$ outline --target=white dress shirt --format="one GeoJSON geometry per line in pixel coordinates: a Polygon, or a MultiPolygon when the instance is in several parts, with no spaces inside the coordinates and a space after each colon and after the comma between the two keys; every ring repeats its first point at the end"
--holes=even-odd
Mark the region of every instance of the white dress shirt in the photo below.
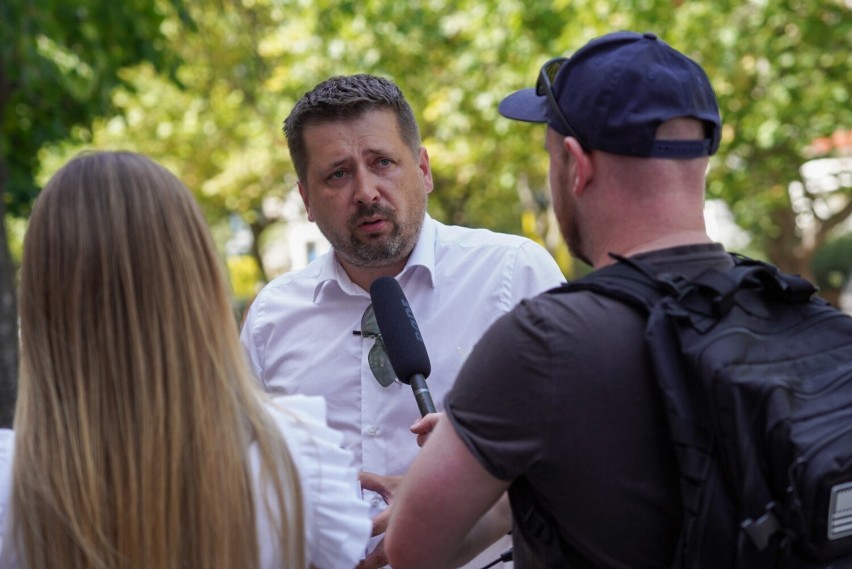
{"type": "MultiPolygon", "coordinates": [[[[351,453],[341,448],[341,435],[325,424],[325,402],[319,397],[286,396],[275,398],[270,407],[273,418],[281,430],[299,473],[304,499],[307,564],[330,569],[352,569],[362,557],[371,531],[371,524],[367,506],[360,498],[357,482],[357,473],[353,466],[351,453]]],[[[0,428],[0,569],[15,569],[17,565],[12,550],[4,551],[4,538],[8,539],[8,514],[11,486],[11,470],[14,441],[13,431],[0,428]]],[[[253,443],[248,450],[250,463],[255,474],[256,511],[260,548],[261,568],[270,569],[281,566],[280,550],[266,508],[259,499],[259,453],[253,443]]]]}
{"type": "MultiPolygon", "coordinates": [[[[420,415],[410,386],[396,381],[386,388],[379,384],[369,368],[368,354],[375,340],[352,333],[361,329],[361,317],[371,301],[369,293],[351,281],[331,251],[302,269],[277,277],[260,292],[250,307],[240,335],[254,370],[267,391],[321,395],[327,399],[329,424],[344,434],[344,446],[354,453],[356,468],[384,475],[404,474],[419,449],[409,427],[420,415]]],[[[441,224],[426,215],[419,239],[404,269],[396,276],[414,313],[432,365],[427,383],[438,412],[443,410],[443,399],[472,348],[492,322],[522,300],[555,286],[566,280],[551,255],[534,241],[518,236],[441,224]]],[[[381,496],[365,491],[376,515],[384,506],[381,496]]]]}

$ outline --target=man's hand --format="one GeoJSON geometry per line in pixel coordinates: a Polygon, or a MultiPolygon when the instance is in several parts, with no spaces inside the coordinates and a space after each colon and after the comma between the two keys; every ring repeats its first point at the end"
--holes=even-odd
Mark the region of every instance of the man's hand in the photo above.
{"type": "Polygon", "coordinates": [[[392,503],[394,495],[402,480],[402,476],[385,476],[368,472],[360,472],[359,479],[362,490],[368,490],[378,493],[389,507],[374,519],[373,536],[384,533],[386,525],[386,514],[392,503]],[[384,518],[384,524],[379,526],[376,525],[378,518],[384,518]]]}
{"type": "Polygon", "coordinates": [[[496,478],[481,465],[455,431],[451,421],[440,419],[435,422],[430,418],[423,430],[427,431],[434,425],[434,431],[429,436],[430,442],[423,446],[398,488],[393,489],[396,499],[384,538],[385,553],[391,562],[400,567],[425,567],[442,569],[462,566],[489,545],[504,535],[512,527],[508,508],[494,507],[509,486],[509,482],[496,478]]]}
{"type": "Polygon", "coordinates": [[[440,419],[441,419],[444,413],[429,413],[416,421],[410,428],[411,432],[417,435],[417,441],[418,446],[423,447],[432,432],[440,419]]]}
{"type": "MultiPolygon", "coordinates": [[[[388,507],[373,518],[372,536],[380,535],[385,532],[390,518],[393,498],[395,493],[401,482],[403,476],[385,476],[368,472],[360,472],[359,479],[362,489],[372,491],[381,495],[388,507]]],[[[411,432],[417,435],[417,445],[422,447],[444,413],[429,413],[414,423],[410,428],[411,432]]],[[[370,553],[357,565],[356,569],[379,569],[387,565],[388,561],[384,549],[384,540],[382,539],[370,553]]]]}
{"type": "MultiPolygon", "coordinates": [[[[380,494],[388,507],[373,518],[372,536],[382,535],[385,531],[388,523],[394,494],[401,481],[402,476],[384,476],[368,472],[360,472],[359,479],[362,488],[380,494]]],[[[378,569],[385,566],[388,562],[384,550],[384,540],[381,540],[371,552],[358,565],[355,569],[378,569]]]]}

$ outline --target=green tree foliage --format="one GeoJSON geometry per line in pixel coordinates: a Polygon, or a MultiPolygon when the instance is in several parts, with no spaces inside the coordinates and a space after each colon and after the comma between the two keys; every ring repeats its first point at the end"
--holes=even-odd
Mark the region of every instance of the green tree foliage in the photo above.
{"type": "Polygon", "coordinates": [[[6,238],[5,215],[26,216],[39,187],[34,180],[39,167],[39,152],[45,144],[58,141],[87,139],[92,118],[109,111],[112,90],[121,83],[117,70],[142,61],[150,61],[160,69],[168,70],[170,57],[160,32],[166,9],[181,9],[180,1],[127,0],[120,2],[97,0],[4,0],[0,5],[0,177],[0,334],[0,425],[9,425],[15,396],[18,339],[14,285],[14,267],[6,238]]]}
{"type": "MultiPolygon", "coordinates": [[[[249,8],[241,2],[214,2],[188,4],[193,30],[189,34],[181,21],[173,17],[162,27],[171,47],[183,62],[176,71],[180,87],[146,64],[126,70],[122,75],[127,84],[114,92],[113,104],[123,112],[118,116],[98,121],[90,146],[102,148],[124,148],[146,153],[169,167],[194,191],[212,225],[233,214],[239,215],[251,229],[255,237],[255,257],[260,258],[257,245],[263,232],[273,220],[267,219],[263,210],[263,198],[296,184],[279,126],[284,112],[275,92],[268,87],[273,63],[264,40],[282,22],[271,6],[249,8]]],[[[266,280],[263,265],[259,265],[262,280],[266,280]]]]}
{"type": "Polygon", "coordinates": [[[820,288],[823,295],[827,292],[831,294],[838,293],[847,285],[852,274],[852,233],[846,233],[840,237],[830,240],[815,253],[811,267],[817,284],[820,288]]]}
{"type": "MultiPolygon", "coordinates": [[[[529,57],[520,57],[512,31],[489,25],[492,20],[513,20],[520,30],[524,9],[521,3],[469,2],[426,5],[373,1],[351,2],[242,1],[195,3],[188,8],[197,33],[186,34],[178,21],[165,26],[183,63],[177,71],[182,89],[170,86],[147,66],[140,66],[123,74],[130,87],[115,92],[114,104],[124,111],[120,117],[99,121],[90,144],[97,147],[125,147],[147,153],[166,163],[196,192],[212,223],[236,213],[255,234],[255,258],[260,261],[259,243],[265,230],[276,220],[266,217],[262,203],[267,196],[283,197],[297,182],[279,127],[297,98],[315,84],[330,75],[367,72],[393,77],[407,94],[422,126],[424,141],[431,154],[437,185],[429,206],[436,218],[515,232],[523,231],[559,250],[560,240],[553,224],[548,235],[540,226],[547,219],[547,194],[543,184],[544,155],[536,156],[535,183],[518,188],[504,164],[517,152],[529,149],[529,141],[504,147],[492,132],[499,119],[495,110],[501,94],[515,87],[501,70],[508,58],[527,67],[529,57]]],[[[533,144],[540,147],[543,136],[528,129],[533,144]]],[[[541,20],[550,20],[540,8],[541,20]]]]}
{"type": "MultiPolygon", "coordinates": [[[[570,276],[577,269],[563,247],[549,206],[543,129],[500,118],[496,108],[505,93],[534,85],[540,65],[554,55],[568,55],[594,36],[618,29],[652,31],[705,66],[717,91],[725,124],[722,148],[711,164],[709,197],[724,199],[763,255],[787,269],[809,275],[809,256],[849,216],[849,182],[832,192],[830,205],[823,197],[800,200],[795,209],[787,190],[790,183],[803,178],[798,167],[811,157],[830,156],[838,150],[816,150],[812,142],[852,127],[849,54],[852,36],[849,0],[609,0],[415,0],[200,0],[187,4],[187,14],[163,11],[162,41],[182,63],[173,71],[180,88],[154,65],[145,64],[121,71],[122,86],[113,91],[111,103],[122,113],[96,122],[87,144],[98,147],[125,147],[145,152],[169,166],[194,190],[212,223],[237,215],[253,230],[256,251],[274,220],[262,208],[265,197],[282,197],[296,185],[280,126],[298,96],[330,75],[366,72],[392,77],[401,86],[415,110],[432,163],[436,185],[428,206],[433,216],[446,221],[526,234],[545,244],[570,276]]],[[[113,7],[134,19],[138,17],[126,1],[113,7]]],[[[47,174],[60,161],[44,153],[47,174]]]]}
{"type": "Polygon", "coordinates": [[[798,166],[813,156],[812,142],[852,123],[849,96],[850,9],[846,0],[721,2],[664,0],[530,2],[522,0],[435,0],[415,2],[363,1],[234,0],[193,3],[192,13],[201,33],[187,36],[177,22],[172,28],[173,47],[186,62],[178,73],[186,88],[180,92],[155,85],[159,78],[141,70],[132,77],[139,95],[122,97],[122,107],[139,122],[114,131],[110,145],[122,140],[171,162],[197,192],[212,216],[239,213],[258,238],[269,225],[261,206],[264,196],[285,194],[295,183],[279,126],[297,97],[330,74],[369,72],[393,77],[405,91],[417,113],[432,160],[437,187],[430,200],[430,210],[438,219],[530,234],[558,256],[565,255],[549,207],[542,130],[502,119],[495,110],[502,95],[533,84],[540,64],[555,54],[568,54],[592,37],[616,29],[652,30],[705,66],[716,88],[726,125],[722,148],[712,166],[709,196],[725,200],[766,257],[787,269],[809,275],[809,257],[849,213],[848,187],[837,193],[832,214],[818,208],[807,231],[798,223],[786,186],[801,177],[798,166]]]}
{"type": "MultiPolygon", "coordinates": [[[[809,211],[795,211],[788,190],[789,183],[801,180],[800,165],[823,152],[836,155],[838,150],[816,150],[813,142],[852,128],[852,102],[848,86],[852,85],[849,51],[852,40],[852,15],[849,3],[842,0],[811,2],[796,0],[769,2],[753,0],[718,10],[716,4],[700,17],[678,23],[672,42],[689,46],[691,52],[699,54],[717,90],[726,127],[723,144],[711,178],[710,195],[724,199],[732,208],[739,223],[748,230],[768,259],[789,270],[811,277],[810,262],[815,252],[852,211],[852,186],[848,179],[833,192],[831,207],[816,199],[804,205],[809,211]]],[[[690,3],[684,3],[680,11],[688,15],[690,3]]]]}

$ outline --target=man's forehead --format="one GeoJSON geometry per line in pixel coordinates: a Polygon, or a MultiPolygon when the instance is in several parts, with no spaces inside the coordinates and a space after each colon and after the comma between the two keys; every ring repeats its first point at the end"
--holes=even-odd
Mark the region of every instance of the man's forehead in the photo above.
{"type": "Polygon", "coordinates": [[[378,129],[399,131],[396,115],[392,109],[381,107],[367,109],[356,114],[334,117],[317,117],[304,122],[303,132],[308,139],[311,134],[322,130],[335,129],[348,129],[365,130],[374,124],[378,129]]]}
{"type": "Polygon", "coordinates": [[[310,156],[324,160],[334,160],[338,157],[399,152],[405,145],[395,124],[395,117],[391,114],[389,118],[375,115],[336,121],[329,121],[313,124],[305,128],[305,144],[310,156]],[[394,123],[388,124],[388,119],[394,123]]]}

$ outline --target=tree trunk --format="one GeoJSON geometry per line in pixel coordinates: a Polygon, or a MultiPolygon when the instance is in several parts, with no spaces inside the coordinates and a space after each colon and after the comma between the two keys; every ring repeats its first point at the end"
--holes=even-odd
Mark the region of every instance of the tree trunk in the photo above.
{"type": "Polygon", "coordinates": [[[269,226],[269,222],[262,217],[263,221],[255,221],[249,225],[252,235],[251,255],[255,259],[259,272],[259,278],[264,285],[269,282],[268,274],[265,267],[261,253],[259,243],[260,237],[264,230],[269,226]]]}
{"type": "Polygon", "coordinates": [[[11,427],[17,395],[18,357],[18,349],[19,341],[17,317],[17,308],[14,272],[14,266],[8,244],[5,223],[5,206],[2,198],[5,190],[5,171],[4,164],[0,160],[0,427],[11,427]]]}
{"type": "MultiPolygon", "coordinates": [[[[19,343],[15,272],[7,237],[5,221],[6,209],[6,193],[9,176],[5,157],[0,154],[0,427],[11,427],[17,395],[18,375],[18,353],[19,343]]],[[[0,123],[5,119],[10,88],[4,62],[0,60],[0,123]]]]}
{"type": "Polygon", "coordinates": [[[795,213],[790,209],[778,208],[771,213],[774,223],[779,229],[779,234],[764,241],[764,249],[767,254],[768,261],[776,265],[783,271],[801,276],[815,283],[810,265],[814,252],[814,248],[805,246],[797,233],[795,213]]]}

